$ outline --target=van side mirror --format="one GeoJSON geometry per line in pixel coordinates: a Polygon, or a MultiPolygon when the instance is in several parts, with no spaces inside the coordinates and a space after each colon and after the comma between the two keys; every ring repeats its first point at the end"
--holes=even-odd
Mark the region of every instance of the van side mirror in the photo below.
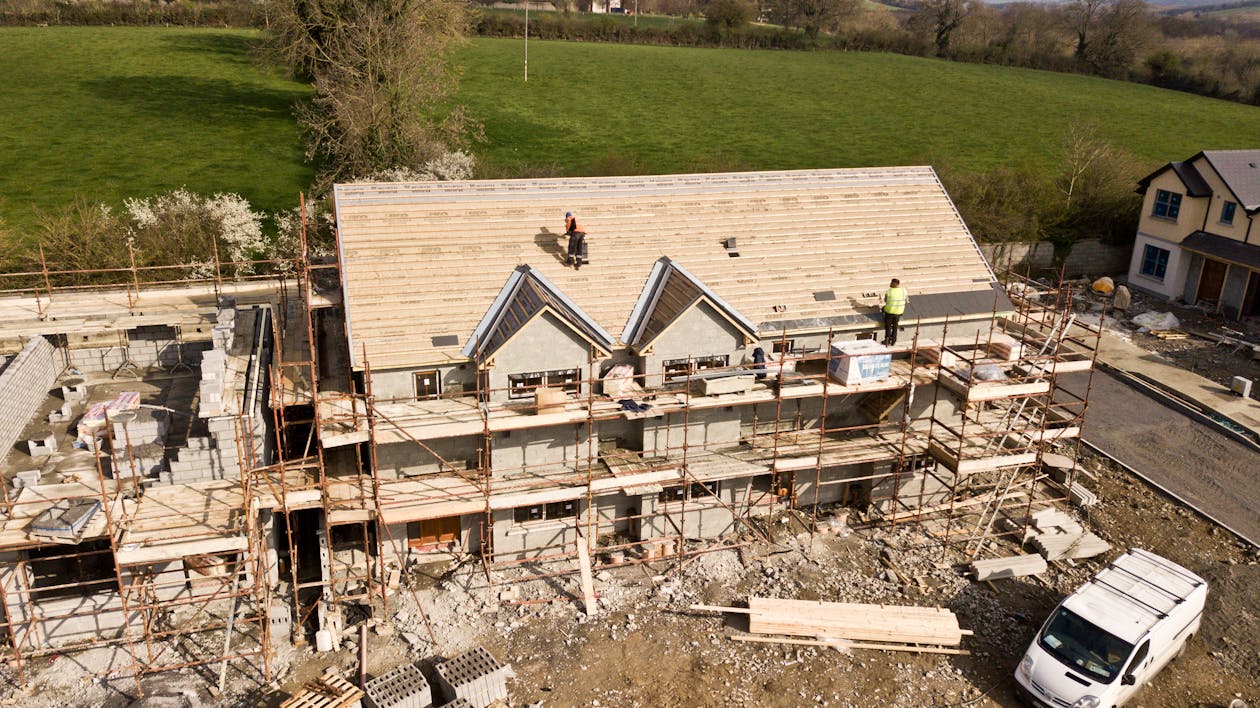
{"type": "Polygon", "coordinates": [[[1122,685],[1135,685],[1135,676],[1132,674],[1127,674],[1122,677],[1122,685]]]}

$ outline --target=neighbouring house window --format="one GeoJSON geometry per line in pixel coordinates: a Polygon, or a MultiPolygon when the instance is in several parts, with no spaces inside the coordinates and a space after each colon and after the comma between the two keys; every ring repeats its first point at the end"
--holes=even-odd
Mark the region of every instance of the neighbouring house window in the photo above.
{"type": "Polygon", "coordinates": [[[781,340],[773,343],[772,352],[774,354],[793,353],[795,350],[795,341],[791,339],[786,340],[781,340]]]}
{"type": "Polygon", "coordinates": [[[1237,204],[1232,201],[1228,201],[1223,204],[1220,220],[1220,223],[1228,225],[1232,225],[1234,220],[1237,204]]]}
{"type": "Polygon", "coordinates": [[[705,356],[682,359],[665,360],[663,364],[665,373],[670,376],[684,376],[708,369],[727,367],[729,359],[728,355],[716,355],[712,356],[705,356]]]}
{"type": "Polygon", "coordinates": [[[1166,249],[1160,248],[1149,244],[1145,245],[1140,273],[1144,275],[1163,280],[1166,272],[1170,251],[1166,249]]]}
{"type": "Polygon", "coordinates": [[[718,482],[714,482],[697,482],[682,486],[666,488],[658,494],[658,500],[664,503],[681,501],[685,499],[696,500],[718,495],[718,482]]]}
{"type": "Polygon", "coordinates": [[[509,398],[525,398],[533,396],[536,389],[543,387],[563,389],[566,393],[576,396],[580,393],[580,381],[578,369],[560,370],[509,375],[509,398]]]}
{"type": "Polygon", "coordinates": [[[577,500],[572,500],[539,505],[514,508],[514,522],[519,523],[524,523],[571,518],[577,516],[577,500]]]}
{"type": "Polygon", "coordinates": [[[1153,214],[1156,216],[1175,220],[1178,218],[1181,199],[1183,195],[1165,190],[1157,190],[1153,214]]]}
{"type": "Polygon", "coordinates": [[[437,398],[441,393],[440,381],[438,371],[434,370],[414,372],[415,390],[416,399],[428,399],[437,398]]]}

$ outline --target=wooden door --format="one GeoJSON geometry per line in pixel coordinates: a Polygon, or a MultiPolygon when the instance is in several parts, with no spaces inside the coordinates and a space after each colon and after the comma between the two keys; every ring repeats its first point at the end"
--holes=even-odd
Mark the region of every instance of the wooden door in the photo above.
{"type": "Polygon", "coordinates": [[[440,544],[457,543],[460,535],[460,516],[422,520],[416,523],[416,528],[410,540],[410,545],[414,547],[419,546],[428,546],[440,544]]]}
{"type": "Polygon", "coordinates": [[[1209,259],[1205,259],[1196,296],[1196,301],[1200,302],[1219,303],[1228,265],[1223,262],[1209,259]]]}

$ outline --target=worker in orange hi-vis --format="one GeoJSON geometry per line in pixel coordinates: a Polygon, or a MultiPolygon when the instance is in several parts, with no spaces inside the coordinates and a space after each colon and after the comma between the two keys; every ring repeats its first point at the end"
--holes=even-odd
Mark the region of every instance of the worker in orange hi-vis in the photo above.
{"type": "Polygon", "coordinates": [[[573,265],[576,271],[581,265],[586,259],[586,247],[585,240],[586,234],[579,224],[576,218],[572,212],[566,212],[565,219],[565,233],[568,238],[566,261],[566,265],[573,265]]]}

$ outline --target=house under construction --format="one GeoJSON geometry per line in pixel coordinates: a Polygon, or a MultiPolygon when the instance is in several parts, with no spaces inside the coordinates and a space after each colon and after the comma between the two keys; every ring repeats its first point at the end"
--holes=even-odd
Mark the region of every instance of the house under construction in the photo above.
{"type": "Polygon", "coordinates": [[[257,264],[208,263],[216,278],[185,281],[177,270],[135,268],[110,275],[113,285],[81,286],[83,273],[42,271],[6,276],[0,308],[0,429],[5,447],[0,556],[3,653],[21,668],[35,657],[109,644],[127,648],[133,675],[199,665],[230,665],[269,680],[273,647],[325,628],[336,633],[389,607],[415,563],[469,553],[489,568],[527,564],[543,573],[568,572],[575,557],[605,563],[684,557],[758,536],[765,517],[791,510],[808,521],[854,506],[872,524],[918,524],[929,542],[966,543],[974,554],[990,535],[1018,532],[1032,511],[1064,497],[1071,479],[1054,481],[1042,472],[1041,455],[1053,440],[1078,436],[1086,400],[1058,386],[1059,375],[1090,371],[1097,332],[1075,322],[1067,292],[998,282],[930,167],[612,178],[338,185],[334,195],[336,255],[257,264]],[[912,293],[898,345],[882,347],[878,297],[894,276],[912,293]],[[578,212],[588,232],[590,263],[577,271],[564,263],[564,212],[578,212]]]}

